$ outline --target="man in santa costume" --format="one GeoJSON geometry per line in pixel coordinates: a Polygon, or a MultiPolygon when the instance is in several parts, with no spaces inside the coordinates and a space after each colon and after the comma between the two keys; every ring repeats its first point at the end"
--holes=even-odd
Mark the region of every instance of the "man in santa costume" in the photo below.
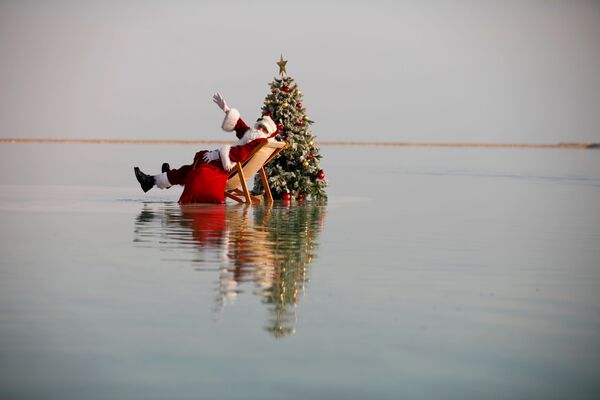
{"type": "Polygon", "coordinates": [[[179,200],[179,204],[196,203],[225,203],[224,197],[225,185],[230,171],[236,163],[245,161],[257,145],[267,140],[272,140],[277,128],[273,120],[268,116],[264,116],[256,122],[254,128],[250,128],[240,117],[239,111],[229,107],[221,95],[217,93],[213,96],[213,100],[226,114],[222,124],[222,129],[227,132],[235,132],[238,141],[232,145],[227,145],[213,151],[203,150],[197,152],[191,165],[184,165],[177,169],[170,169],[167,163],[163,163],[161,175],[145,175],[138,167],[134,167],[135,175],[145,193],[155,186],[161,189],[166,189],[174,185],[185,185],[184,190],[179,200]]]}

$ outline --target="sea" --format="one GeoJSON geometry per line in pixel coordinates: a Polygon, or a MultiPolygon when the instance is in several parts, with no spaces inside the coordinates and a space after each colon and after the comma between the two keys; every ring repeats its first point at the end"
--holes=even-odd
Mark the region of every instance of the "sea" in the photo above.
{"type": "Polygon", "coordinates": [[[147,173],[158,173],[163,161],[174,167],[190,162],[198,148],[193,145],[0,143],[0,399],[597,399],[600,392],[600,151],[583,149],[388,147],[323,146],[321,163],[328,182],[327,202],[297,201],[248,206],[236,204],[179,206],[180,187],[143,193],[133,175],[134,165],[147,173]]]}

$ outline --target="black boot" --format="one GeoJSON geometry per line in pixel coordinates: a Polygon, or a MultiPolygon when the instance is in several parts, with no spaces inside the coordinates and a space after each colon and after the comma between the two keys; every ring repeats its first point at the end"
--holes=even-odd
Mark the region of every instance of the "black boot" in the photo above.
{"type": "Polygon", "coordinates": [[[155,177],[142,173],[138,167],[134,167],[135,176],[140,184],[142,189],[144,192],[148,192],[155,184],[154,178],[155,177]]]}

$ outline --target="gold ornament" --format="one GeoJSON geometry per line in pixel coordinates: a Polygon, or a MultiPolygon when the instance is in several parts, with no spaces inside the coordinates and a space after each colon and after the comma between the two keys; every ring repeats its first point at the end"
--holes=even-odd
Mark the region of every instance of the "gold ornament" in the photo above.
{"type": "Polygon", "coordinates": [[[288,107],[288,103],[287,102],[283,102],[281,106],[283,108],[287,108],[288,107]]]}
{"type": "Polygon", "coordinates": [[[302,96],[302,93],[299,89],[297,93],[299,96],[302,96]]]}
{"type": "Polygon", "coordinates": [[[278,89],[274,87],[274,88],[271,89],[272,93],[276,93],[278,90],[278,89]]]}
{"type": "Polygon", "coordinates": [[[306,160],[303,161],[303,166],[306,167],[308,166],[308,161],[306,160]]]}
{"type": "Polygon", "coordinates": [[[279,72],[282,77],[285,77],[286,73],[286,67],[287,61],[283,59],[282,53],[280,56],[280,60],[277,64],[279,67],[279,72]]]}
{"type": "Polygon", "coordinates": [[[310,142],[308,143],[310,147],[313,147],[314,146],[314,142],[311,140],[312,141],[308,141],[310,142]]]}
{"type": "Polygon", "coordinates": [[[267,105],[271,104],[271,100],[265,100],[264,104],[267,105]]]}

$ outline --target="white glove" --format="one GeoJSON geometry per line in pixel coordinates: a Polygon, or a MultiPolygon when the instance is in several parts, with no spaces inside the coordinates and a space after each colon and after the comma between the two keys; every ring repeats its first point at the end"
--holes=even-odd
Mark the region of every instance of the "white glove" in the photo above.
{"type": "Polygon", "coordinates": [[[227,104],[219,92],[218,94],[218,92],[213,95],[213,100],[226,114],[230,109],[230,108],[227,104]]]}
{"type": "Polygon", "coordinates": [[[220,158],[219,151],[217,150],[212,150],[214,151],[209,151],[204,154],[203,157],[203,161],[207,163],[216,160],[220,158]]]}

